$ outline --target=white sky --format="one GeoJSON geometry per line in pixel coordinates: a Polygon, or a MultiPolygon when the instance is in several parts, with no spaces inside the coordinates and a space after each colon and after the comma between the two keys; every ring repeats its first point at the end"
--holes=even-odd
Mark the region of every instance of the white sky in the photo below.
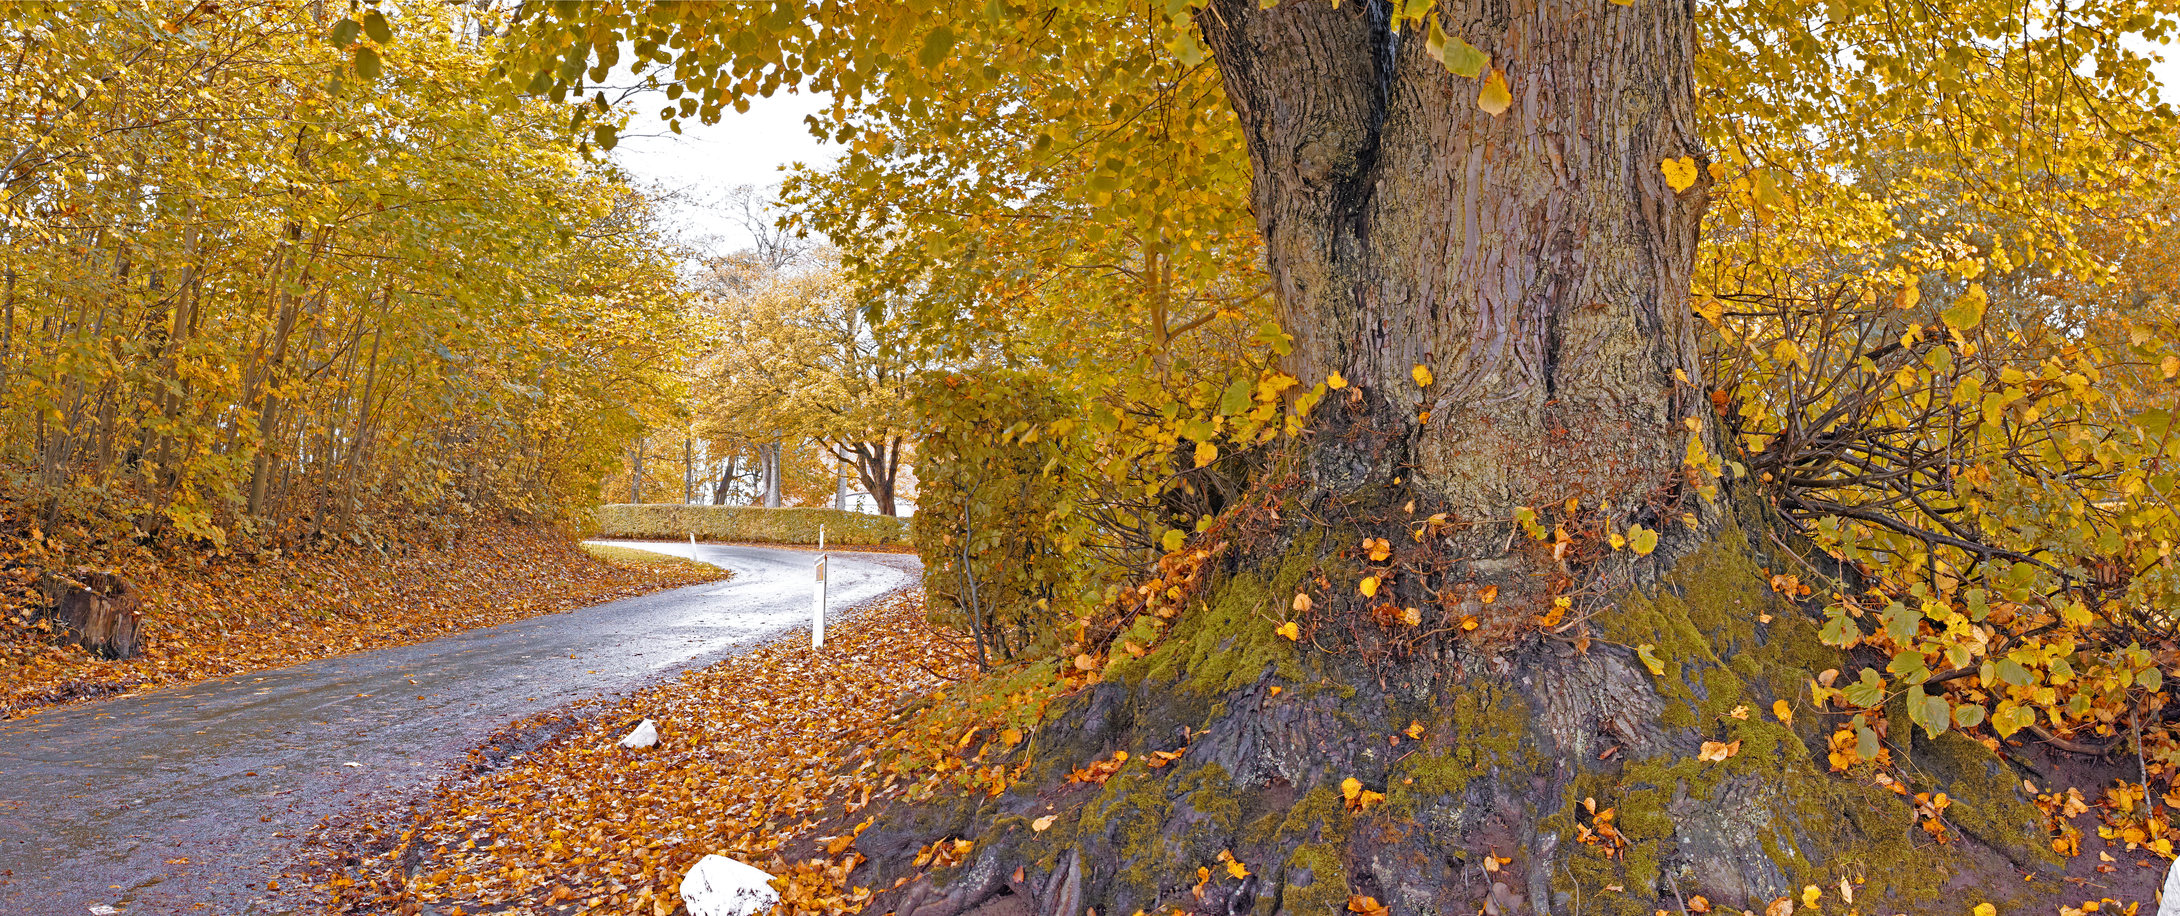
{"type": "Polygon", "coordinates": [[[751,246],[751,237],[715,203],[727,192],[743,184],[774,191],[793,162],[825,167],[837,157],[837,146],[819,144],[802,119],[826,106],[826,97],[810,93],[790,94],[783,91],[769,98],[753,99],[748,113],[727,112],[718,125],[684,122],[682,135],[673,135],[656,115],[660,104],[638,104],[624,134],[610,156],[640,184],[658,191],[682,192],[668,203],[667,212],[680,223],[684,241],[696,242],[707,236],[718,237],[709,247],[725,253],[751,246]]]}

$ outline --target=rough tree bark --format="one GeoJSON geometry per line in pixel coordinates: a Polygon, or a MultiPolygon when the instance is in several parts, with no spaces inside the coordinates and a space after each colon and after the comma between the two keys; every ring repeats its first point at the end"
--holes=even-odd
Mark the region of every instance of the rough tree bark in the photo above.
{"type": "Polygon", "coordinates": [[[1931,743],[1893,716],[1887,739],[1922,789],[1952,792],[1952,846],[1919,841],[1911,808],[1876,784],[1826,773],[1827,718],[1806,704],[1808,678],[1848,662],[1819,643],[1807,612],[1771,593],[1766,573],[1802,569],[1765,511],[1687,466],[1691,438],[1718,453],[1687,294],[1708,179],[1675,193],[1659,163],[1684,156],[1707,162],[1694,125],[1692,1],[1440,0],[1446,30],[1489,52],[1511,88],[1511,105],[1496,117],[1478,108],[1479,81],[1449,74],[1416,34],[1394,34],[1385,3],[1217,0],[1196,13],[1249,142],[1257,212],[1299,378],[1341,373],[1351,384],[1318,407],[1306,437],[1200,545],[1207,576],[1144,658],[1114,657],[1098,685],[1069,697],[1011,760],[1023,774],[1004,795],[880,811],[857,845],[872,860],[858,882],[886,889],[873,911],[912,914],[1340,913],[1359,895],[1402,913],[1679,913],[1697,894],[1734,912],[1848,878],[1866,912],[1964,911],[1945,891],[1971,885],[1996,902],[2033,891],[2014,872],[2051,867],[2039,820],[2000,758],[1956,733],[1931,743]],[[1119,752],[1182,752],[1160,769],[1131,761],[1104,783],[1067,780],[1068,772],[1119,752]],[[910,857],[946,836],[977,841],[966,864],[925,874],[910,857]],[[1648,555],[1607,547],[1606,527],[1663,532],[1648,555]],[[1523,506],[1574,540],[1532,540],[1514,520],[1523,506]],[[1340,789],[1349,776],[1386,799],[1359,811],[1340,789]],[[1699,760],[1704,741],[1734,744],[1727,760],[1699,760]],[[1295,644],[1273,634],[1290,615],[1305,625],[1295,644]],[[1393,556],[1374,561],[1359,544],[1386,537],[1393,556]],[[1803,714],[1787,725],[1769,712],[1782,698],[1803,714]],[[1307,615],[1288,610],[1298,591],[1315,599],[1307,615]],[[1225,851],[1249,870],[1237,878],[1217,859],[1225,851]],[[1663,662],[1653,676],[1636,646],[1663,662]]]}

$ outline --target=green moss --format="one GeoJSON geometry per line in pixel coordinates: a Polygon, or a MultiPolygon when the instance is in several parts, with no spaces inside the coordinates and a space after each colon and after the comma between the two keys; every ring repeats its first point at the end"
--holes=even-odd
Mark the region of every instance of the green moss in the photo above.
{"type": "Polygon", "coordinates": [[[1284,864],[1285,874],[1280,896],[1281,911],[1291,913],[1314,913],[1335,914],[1344,912],[1349,898],[1347,874],[1341,849],[1326,843],[1308,843],[1295,847],[1284,864]],[[1308,884],[1299,883],[1306,873],[1308,884]]]}
{"type": "Polygon", "coordinates": [[[1913,741],[1914,761],[1926,768],[1953,800],[1945,815],[1955,827],[1995,847],[2018,863],[2058,866],[2063,863],[2045,840],[2041,813],[2018,793],[2014,773],[1996,754],[1978,742],[1958,732],[1948,732],[1930,740],[1918,734],[1913,741]]]}
{"type": "MultiPolygon", "coordinates": [[[[1776,720],[1769,701],[1782,698],[1806,712],[1805,685],[1817,670],[1843,665],[1840,654],[1822,645],[1808,614],[1773,594],[1740,528],[1730,521],[1713,541],[1681,559],[1656,588],[1619,595],[1616,608],[1599,620],[1602,638],[1630,646],[1650,644],[1667,671],[1652,681],[1663,700],[1665,724],[1694,730],[1701,739],[1742,742],[1736,755],[1724,761],[1663,758],[1627,761],[1616,776],[1597,774],[1577,778],[1545,825],[1571,840],[1584,797],[1615,809],[1615,823],[1630,844],[1614,858],[1595,846],[1571,849],[1555,886],[1612,913],[1648,913],[1647,900],[1620,903],[1605,887],[1655,888],[1680,844],[1692,839],[1672,815],[1676,797],[1714,806],[1711,835],[1753,839],[1793,886],[1834,884],[1842,871],[1866,875],[1869,899],[1902,906],[1934,899],[1951,873],[1915,844],[1899,801],[1876,787],[1832,776],[1803,742],[1825,730],[1824,717],[1807,713],[1797,719],[1802,734],[1776,720]],[[1740,792],[1756,791],[1755,799],[1727,802],[1716,794],[1735,777],[1740,792]]],[[[2010,791],[1995,790],[1973,806],[2000,814],[1983,824],[2027,823],[2010,791]]],[[[1721,901],[1738,906],[1756,906],[1762,901],[1721,901]]]]}
{"type": "Polygon", "coordinates": [[[1275,632],[1300,581],[1316,563],[1321,536],[1314,534],[1298,539],[1268,579],[1260,572],[1248,569],[1213,587],[1214,603],[1183,615],[1155,648],[1142,658],[1124,660],[1109,670],[1107,678],[1129,682],[1177,683],[1199,696],[1221,696],[1256,682],[1269,668],[1293,683],[1305,680],[1293,644],[1275,632]]]}
{"type": "MultiPolygon", "coordinates": [[[[1419,817],[1434,804],[1456,804],[1472,779],[1490,772],[1494,767],[1528,769],[1527,737],[1531,718],[1529,708],[1517,692],[1487,682],[1459,686],[1429,718],[1415,717],[1415,721],[1424,723],[1426,740],[1432,742],[1432,749],[1402,756],[1389,775],[1387,811],[1411,817],[1419,817]]],[[[1426,826],[1440,832],[1454,825],[1433,823],[1426,826]]]]}

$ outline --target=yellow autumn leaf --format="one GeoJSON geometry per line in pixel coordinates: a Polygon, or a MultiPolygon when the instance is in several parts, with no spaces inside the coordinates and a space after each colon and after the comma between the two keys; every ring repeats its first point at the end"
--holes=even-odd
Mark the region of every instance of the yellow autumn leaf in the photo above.
{"type": "Polygon", "coordinates": [[[1225,864],[1226,871],[1233,878],[1238,880],[1249,876],[1250,872],[1243,864],[1236,860],[1229,859],[1225,864]]]}
{"type": "Polygon", "coordinates": [[[1313,608],[1313,601],[1307,593],[1298,592],[1291,603],[1292,609],[1298,613],[1307,613],[1313,608]]]}
{"type": "Polygon", "coordinates": [[[1737,754],[1742,743],[1738,740],[1730,742],[1704,741],[1699,752],[1699,759],[1716,762],[1723,761],[1737,754]]]}
{"type": "Polygon", "coordinates": [[[1484,82],[1477,101],[1478,107],[1493,116],[1502,115],[1511,105],[1511,95],[1503,69],[1494,67],[1484,82]]]}
{"type": "Polygon", "coordinates": [[[1684,192],[1694,185],[1699,177],[1695,160],[1690,156],[1682,156],[1676,159],[1666,159],[1661,162],[1661,169],[1670,188],[1676,193],[1684,192]]]}
{"type": "Polygon", "coordinates": [[[1990,903],[1986,902],[1977,904],[1973,909],[1974,916],[1997,916],[1997,911],[1995,906],[1990,903]]]}
{"type": "Polygon", "coordinates": [[[1328,376],[1326,380],[1327,387],[1336,390],[1345,388],[1349,383],[1339,371],[1333,371],[1328,376]]]}
{"type": "Polygon", "coordinates": [[[1282,624],[1275,630],[1276,634],[1285,638],[1291,641],[1298,641],[1299,637],[1299,628],[1297,623],[1293,621],[1289,621],[1282,624]]]}
{"type": "Polygon", "coordinates": [[[1411,606],[1404,609],[1401,616],[1401,620],[1406,624],[1410,626],[1418,626],[1421,622],[1421,615],[1420,610],[1416,607],[1411,606]]]}
{"type": "Polygon", "coordinates": [[[1389,540],[1383,538],[1364,538],[1363,545],[1369,558],[1372,562],[1383,562],[1389,558],[1391,551],[1389,540]]]}
{"type": "Polygon", "coordinates": [[[1362,785],[1356,777],[1348,777],[1341,782],[1341,791],[1344,799],[1350,802],[1355,801],[1362,789],[1362,785]]]}
{"type": "Polygon", "coordinates": [[[1659,535],[1655,530],[1648,529],[1640,525],[1634,525],[1630,527],[1627,540],[1630,547],[1639,555],[1647,555],[1653,552],[1657,546],[1659,535]]]}
{"type": "Polygon", "coordinates": [[[1959,331],[1969,330],[1981,325],[1988,305],[1988,297],[1980,283],[1971,283],[1965,293],[1941,313],[1941,318],[1947,326],[1959,331]]]}
{"type": "Polygon", "coordinates": [[[1215,444],[1208,442],[1199,442],[1196,447],[1194,455],[1195,466],[1200,468],[1206,466],[1215,461],[1218,455],[1218,450],[1215,444]]]}
{"type": "Polygon", "coordinates": [[[1419,387],[1428,387],[1433,383],[1434,377],[1430,369],[1423,365],[1417,364],[1411,370],[1411,375],[1419,387]]]}
{"type": "Polygon", "coordinates": [[[1559,596],[1554,598],[1551,609],[1537,619],[1540,627],[1549,628],[1557,626],[1571,608],[1572,600],[1570,596],[1559,596]]]}
{"type": "Polygon", "coordinates": [[[1822,890],[1815,885],[1806,885],[1802,892],[1801,897],[1803,906],[1815,907],[1822,896],[1822,890]]]}
{"type": "Polygon", "coordinates": [[[1793,713],[1790,705],[1784,700],[1776,700],[1772,707],[1775,717],[1783,724],[1791,725],[1793,720],[1793,713]]]}
{"type": "Polygon", "coordinates": [[[1411,739],[1420,740],[1425,731],[1424,726],[1418,721],[1412,720],[1410,725],[1402,731],[1411,739]]]}
{"type": "Polygon", "coordinates": [[[1380,580],[1378,576],[1370,576],[1362,579],[1359,587],[1362,595],[1367,598],[1375,596],[1379,588],[1380,580]]]}
{"type": "Polygon", "coordinates": [[[1034,832],[1042,832],[1050,828],[1056,820],[1056,815],[1047,815],[1033,820],[1032,827],[1034,832]]]}

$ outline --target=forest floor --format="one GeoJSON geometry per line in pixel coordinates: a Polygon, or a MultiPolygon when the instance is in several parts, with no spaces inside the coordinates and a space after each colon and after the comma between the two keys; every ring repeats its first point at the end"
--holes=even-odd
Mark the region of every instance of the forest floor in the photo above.
{"type": "Polygon", "coordinates": [[[0,718],[16,718],[59,703],[268,669],[357,651],[418,643],[445,635],[726,577],[718,567],[642,551],[581,546],[561,532],[507,524],[473,527],[440,545],[409,545],[393,551],[352,543],[324,552],[161,556],[140,550],[120,550],[91,560],[34,530],[26,537],[0,538],[0,718]],[[134,584],[143,598],[142,653],[126,660],[108,660],[57,640],[39,625],[25,625],[21,611],[37,600],[36,583],[45,570],[71,570],[89,564],[111,571],[134,584]]]}
{"type": "MultiPolygon", "coordinates": [[[[662,916],[683,912],[677,886],[692,865],[709,853],[747,862],[775,876],[785,913],[809,916],[860,913],[875,895],[856,844],[873,800],[955,792],[1001,794],[1021,772],[992,762],[1023,741],[1052,701],[1083,683],[1072,667],[1045,661],[1018,662],[979,676],[965,640],[930,625],[920,590],[908,590],[859,609],[830,630],[826,649],[812,653],[806,631],[786,634],[758,649],[627,696],[582,702],[514,722],[471,751],[467,765],[431,790],[361,821],[320,826],[307,853],[313,862],[282,885],[331,897],[330,913],[531,916],[614,913],[662,916]],[[639,750],[617,743],[645,718],[655,723],[660,743],[639,750]]],[[[2059,898],[2081,904],[2057,907],[2054,916],[2146,916],[2171,854],[2162,823],[2144,817],[2143,803],[2089,789],[2040,794],[2056,849],[2068,857],[2059,898]]],[[[924,848],[916,861],[936,868],[967,860],[975,842],[967,839],[924,848]]],[[[1102,784],[1129,756],[1087,762],[1069,778],[1102,784]]],[[[1802,900],[1835,892],[1811,885],[1802,900]]]]}
{"type": "Polygon", "coordinates": [[[322,832],[316,852],[325,864],[306,876],[344,912],[527,913],[598,912],[668,914],[679,906],[678,884],[690,865],[713,852],[748,862],[783,878],[792,913],[855,912],[869,893],[852,891],[853,835],[819,838],[820,855],[804,858],[806,834],[844,803],[852,813],[880,794],[907,784],[900,774],[871,764],[867,754],[905,702],[944,702],[945,687],[975,673],[966,645],[926,621],[921,591],[911,589],[879,599],[830,627],[824,650],[812,652],[806,631],[788,634],[745,654],[621,698],[584,703],[512,724],[471,755],[470,767],[395,815],[344,831],[322,832]],[[616,742],[644,718],[654,721],[660,742],[643,750],[622,748],[616,742]]]}

